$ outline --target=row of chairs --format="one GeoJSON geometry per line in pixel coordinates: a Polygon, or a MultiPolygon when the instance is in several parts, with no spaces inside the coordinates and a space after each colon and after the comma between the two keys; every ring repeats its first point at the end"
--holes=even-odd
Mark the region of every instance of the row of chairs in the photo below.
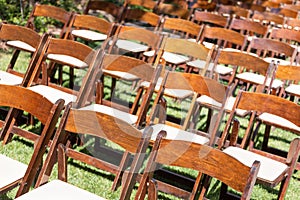
{"type": "MultiPolygon", "coordinates": [[[[191,73],[190,76],[192,75],[191,73]]],[[[176,80],[178,80],[177,78],[176,80]]],[[[98,62],[98,64],[99,64],[99,63],[98,62]]]]}

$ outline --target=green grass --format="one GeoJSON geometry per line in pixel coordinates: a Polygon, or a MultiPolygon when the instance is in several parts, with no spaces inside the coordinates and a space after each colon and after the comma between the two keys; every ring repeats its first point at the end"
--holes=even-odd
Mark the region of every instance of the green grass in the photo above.
{"type": "MultiPolygon", "coordinates": [[[[68,181],[72,184],[109,199],[118,199],[120,191],[112,192],[111,190],[112,182],[114,177],[108,173],[71,160],[68,169],[69,172],[68,181]]],[[[4,146],[0,145],[0,152],[8,156],[18,160],[24,163],[28,163],[30,158],[29,156],[33,151],[33,145],[32,143],[14,136],[14,138],[12,142],[4,146]]],[[[277,129],[276,128],[271,138],[270,144],[275,147],[280,147],[287,151],[289,143],[296,135],[277,129]]],[[[276,198],[279,187],[272,189],[259,185],[255,185],[254,190],[252,195],[252,199],[263,200],[275,199],[276,198]]],[[[184,117],[190,103],[190,100],[179,102],[175,102],[168,98],[168,114],[177,117],[184,117]]],[[[300,172],[298,171],[293,174],[286,196],[286,200],[293,200],[300,199],[300,172]]],[[[117,90],[116,97],[133,102],[132,90],[130,88],[131,85],[125,82],[117,82],[117,90]]],[[[21,71],[25,71],[28,62],[29,54],[22,54],[15,68],[21,71]]],[[[219,182],[213,180],[211,187],[208,192],[208,197],[215,200],[220,188],[219,182]]],[[[10,52],[2,52],[0,54],[0,69],[5,70],[9,60],[10,52]]],[[[0,200],[13,199],[16,192],[16,188],[6,194],[0,196],[0,200]]],[[[189,174],[189,176],[195,177],[196,173],[191,170],[184,170],[176,168],[172,168],[172,170],[189,174]]],[[[105,79],[105,97],[109,97],[109,93],[110,79],[105,79]]],[[[167,195],[160,194],[159,198],[162,199],[178,199],[177,198],[167,195]]],[[[51,179],[56,178],[57,174],[56,166],[52,174],[51,179]]],[[[243,126],[247,121],[241,118],[242,130],[243,132],[243,126]]],[[[205,120],[202,118],[199,127],[201,127],[205,120]]],[[[77,72],[77,76],[82,76],[81,72],[77,72]]],[[[201,116],[205,116],[205,109],[201,114],[201,116]]],[[[260,131],[260,135],[263,131],[263,126],[260,131]]]]}

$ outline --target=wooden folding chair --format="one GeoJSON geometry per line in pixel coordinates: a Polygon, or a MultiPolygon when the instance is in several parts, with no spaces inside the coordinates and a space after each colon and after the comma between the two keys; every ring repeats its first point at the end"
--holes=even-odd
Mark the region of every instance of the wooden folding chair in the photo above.
{"type": "MultiPolygon", "coordinates": [[[[158,137],[153,148],[154,150],[151,154],[141,180],[135,199],[144,199],[146,194],[153,199],[158,199],[158,195],[157,192],[160,191],[174,195],[175,189],[179,189],[174,186],[168,190],[166,189],[168,184],[163,184],[158,180],[153,178],[156,170],[162,166],[174,166],[186,168],[194,170],[214,178],[228,185],[237,191],[241,193],[241,199],[250,199],[253,187],[255,183],[257,175],[261,164],[257,161],[253,162],[248,166],[219,150],[208,146],[186,141],[164,139],[162,135],[165,134],[172,134],[172,132],[162,132],[158,137]],[[225,169],[227,173],[223,173],[225,169]]],[[[195,199],[197,196],[197,192],[199,184],[199,180],[197,179],[191,191],[181,189],[180,193],[177,197],[185,199],[195,199]]]]}
{"type": "MultiPolygon", "coordinates": [[[[44,78],[40,79],[40,72],[43,71],[42,76],[46,76],[47,71],[41,61],[41,58],[46,58],[42,52],[40,59],[38,57],[39,63],[32,67],[32,73],[30,77],[23,79],[27,81],[25,85],[30,90],[40,94],[54,103],[59,99],[63,99],[66,104],[73,102],[74,106],[78,107],[82,107],[88,104],[93,100],[96,82],[100,77],[100,71],[99,67],[101,66],[103,59],[103,51],[104,50],[100,49],[96,51],[92,50],[87,55],[89,59],[88,69],[86,74],[82,81],[81,86],[79,90],[73,90],[53,84],[45,84],[44,78]]],[[[1,134],[2,139],[4,138],[3,144],[9,142],[13,134],[20,134],[17,132],[11,131],[13,123],[16,119],[20,112],[16,109],[13,109],[5,121],[5,125],[1,131],[8,134],[1,134]]],[[[79,46],[83,45],[83,44],[70,40],[56,39],[49,37],[46,43],[52,42],[56,43],[61,41],[71,47],[70,44],[75,42],[79,46]]],[[[47,48],[46,46],[43,50],[44,54],[47,48]]],[[[30,137],[29,140],[34,140],[35,138],[30,137]]],[[[75,50],[73,47],[73,53],[75,50]]]]}
{"type": "Polygon", "coordinates": [[[280,89],[276,94],[281,97],[287,98],[289,97],[291,101],[292,101],[296,100],[293,98],[298,97],[300,97],[299,76],[299,70],[300,68],[297,66],[290,66],[278,65],[275,75],[274,80],[278,79],[282,81],[283,81],[283,83],[280,89]]]}
{"type": "MultiPolygon", "coordinates": [[[[274,95],[246,92],[241,91],[237,98],[233,109],[229,117],[223,132],[222,135],[222,139],[219,145],[225,149],[222,151],[228,154],[244,163],[249,167],[255,159],[261,162],[260,169],[257,176],[257,182],[272,188],[279,184],[280,184],[280,189],[278,195],[278,199],[283,199],[288,188],[289,183],[299,156],[300,148],[300,142],[299,138],[292,139],[287,157],[274,156],[274,154],[261,150],[255,145],[255,141],[257,141],[258,133],[258,128],[262,121],[264,124],[264,119],[261,114],[257,119],[257,115],[264,113],[268,115],[273,115],[278,117],[289,123],[299,127],[300,123],[300,110],[298,105],[290,101],[274,95]],[[236,109],[243,109],[252,111],[251,117],[245,133],[243,140],[247,139],[251,134],[251,138],[248,150],[233,146],[237,143],[235,139],[231,141],[232,146],[224,147],[224,142],[227,138],[229,129],[236,115],[236,109]],[[254,126],[256,118],[258,126],[254,126]],[[254,133],[250,133],[252,129],[254,133]],[[285,112],[287,110],[290,112],[285,112]]],[[[238,129],[232,133],[236,136],[232,138],[236,138],[238,134],[238,129]]]]}
{"type": "MultiPolygon", "coordinates": [[[[209,133],[205,132],[198,132],[194,129],[199,117],[200,109],[196,98],[203,96],[203,98],[210,98],[221,103],[225,102],[227,94],[227,88],[223,85],[212,79],[197,74],[167,71],[165,75],[159,84],[158,91],[151,110],[148,123],[154,130],[154,134],[158,134],[159,130],[172,130],[173,134],[168,134],[168,138],[173,139],[182,139],[197,142],[202,144],[206,144],[214,143],[212,136],[215,130],[213,130],[209,133]],[[173,118],[171,121],[167,115],[168,106],[166,97],[169,100],[175,100],[181,104],[184,100],[191,99],[191,101],[188,106],[187,112],[184,114],[185,106],[180,106],[182,118],[174,120],[173,118]]],[[[222,111],[220,111],[218,116],[215,120],[212,127],[213,128],[218,126],[222,117],[222,111]]],[[[207,121],[212,120],[209,117],[207,121]]],[[[210,122],[207,123],[209,126],[210,122]]]]}
{"type": "Polygon", "coordinates": [[[265,38],[253,38],[250,43],[247,49],[248,54],[249,53],[254,53],[253,55],[259,56],[268,62],[271,63],[272,61],[283,65],[291,65],[295,62],[297,51],[297,49],[284,42],[273,39],[265,38]]]}
{"type": "Polygon", "coordinates": [[[242,34],[232,30],[220,27],[210,27],[206,25],[205,25],[201,34],[201,36],[199,42],[200,43],[204,45],[208,48],[210,48],[214,45],[217,45],[218,48],[227,48],[228,50],[235,51],[242,51],[245,49],[247,42],[247,37],[242,34]]]}
{"type": "MultiPolygon", "coordinates": [[[[30,66],[35,65],[37,61],[37,57],[39,57],[41,52],[40,51],[42,47],[38,47],[44,45],[45,41],[39,34],[32,30],[28,28],[20,26],[10,24],[6,24],[2,23],[0,29],[0,40],[5,41],[7,46],[13,45],[13,47],[17,46],[21,49],[32,54],[31,60],[29,62],[27,70],[29,71],[30,66]]],[[[17,57],[14,57],[16,53],[13,53],[10,63],[6,71],[0,71],[1,75],[0,83],[3,84],[16,85],[20,85],[24,76],[24,72],[17,71],[14,67],[17,57]]]]}
{"type": "MultiPolygon", "coordinates": [[[[25,88],[20,86],[0,85],[0,105],[26,112],[35,117],[35,119],[41,122],[41,126],[40,135],[31,131],[20,128],[17,124],[13,124],[12,130],[19,133],[20,137],[30,138],[34,138],[34,151],[27,166],[26,164],[25,164],[10,158],[2,154],[0,157],[1,166],[0,179],[0,192],[4,193],[20,185],[20,187],[24,192],[28,191],[30,186],[34,181],[38,173],[39,168],[42,163],[44,154],[46,152],[46,148],[55,131],[56,124],[64,107],[64,100],[59,100],[54,103],[51,102],[43,96],[25,88]]],[[[2,135],[7,133],[2,131],[2,135]]]]}
{"type": "Polygon", "coordinates": [[[96,91],[98,95],[94,104],[89,105],[81,109],[89,109],[98,111],[107,114],[112,115],[134,125],[139,128],[143,127],[145,124],[147,112],[149,108],[151,99],[154,91],[155,86],[163,68],[155,61],[154,66],[139,59],[127,56],[121,55],[109,54],[105,54],[103,61],[102,70],[108,72],[118,72],[118,78],[128,80],[128,76],[134,77],[134,80],[138,80],[137,86],[139,86],[140,82],[145,81],[149,82],[149,87],[145,93],[142,87],[137,87],[135,91],[133,91],[134,99],[132,103],[130,100],[123,102],[117,99],[115,99],[112,95],[110,99],[104,99],[103,87],[104,87],[103,77],[99,79],[98,86],[96,91]]]}
{"type": "Polygon", "coordinates": [[[63,38],[66,32],[66,28],[68,25],[72,16],[72,12],[69,12],[62,8],[55,6],[43,4],[36,3],[30,14],[30,15],[25,26],[30,28],[36,31],[36,32],[40,32],[42,30],[37,30],[35,23],[36,19],[42,17],[49,19],[55,20],[57,23],[56,27],[52,28],[51,27],[47,27],[46,32],[54,36],[59,38],[63,38]]]}
{"type": "Polygon", "coordinates": [[[229,29],[238,31],[239,32],[247,36],[247,40],[250,41],[251,41],[253,37],[256,37],[263,38],[267,37],[268,31],[268,27],[265,26],[257,22],[247,19],[241,19],[233,18],[230,23],[229,28],[229,29]]]}
{"type": "Polygon", "coordinates": [[[45,196],[57,199],[65,197],[73,199],[103,199],[103,198],[74,186],[67,182],[67,177],[72,176],[67,174],[68,157],[95,167],[109,172],[116,175],[113,187],[115,189],[120,185],[122,176],[122,187],[119,199],[130,199],[131,193],[136,182],[136,178],[143,163],[151,135],[152,130],[148,127],[143,133],[124,121],[109,115],[89,110],[71,109],[68,107],[63,116],[59,127],[57,131],[51,147],[49,155],[46,159],[37,182],[36,189],[23,195],[23,191],[19,190],[16,196],[21,196],[16,199],[39,199],[45,196]],[[88,140],[92,138],[90,136],[104,139],[110,141],[125,150],[122,157],[120,164],[113,164],[100,158],[98,153],[106,153],[102,151],[93,151],[87,147],[91,154],[83,153],[68,146],[59,138],[65,138],[70,134],[83,135],[88,140]],[[53,156],[58,157],[58,180],[53,180],[48,183],[40,185],[48,180],[46,172],[50,166],[49,163],[53,156]],[[125,177],[123,173],[128,170],[125,177]],[[132,154],[132,162],[130,157],[132,154]]]}
{"type": "Polygon", "coordinates": [[[105,1],[93,0],[89,0],[86,5],[86,6],[83,11],[83,14],[88,15],[95,15],[98,17],[100,16],[105,18],[108,21],[112,23],[112,22],[116,22],[117,23],[121,21],[122,9],[122,7],[121,6],[114,3],[115,2],[105,1]]]}
{"type": "Polygon", "coordinates": [[[110,33],[112,32],[113,24],[107,21],[106,20],[95,16],[89,15],[74,14],[68,27],[67,26],[67,31],[65,37],[66,38],[70,39],[75,40],[78,38],[82,39],[85,42],[90,43],[88,42],[92,42],[94,43],[98,41],[101,42],[105,41],[108,37],[111,37],[110,33]]]}
{"type": "MultiPolygon", "coordinates": [[[[281,87],[276,90],[271,92],[271,93],[283,98],[289,98],[293,102],[295,97],[300,97],[300,91],[299,80],[300,70],[298,66],[291,66],[279,65],[276,70],[273,79],[282,81],[281,87]]],[[[281,117],[276,116],[267,113],[263,113],[257,117],[261,120],[263,124],[265,124],[264,138],[262,144],[262,150],[266,151],[281,155],[285,155],[286,153],[268,145],[272,126],[273,128],[279,128],[290,131],[299,135],[300,133],[300,127],[289,122],[281,117]]],[[[296,167],[298,171],[300,168],[300,163],[298,161],[296,167]]]]}

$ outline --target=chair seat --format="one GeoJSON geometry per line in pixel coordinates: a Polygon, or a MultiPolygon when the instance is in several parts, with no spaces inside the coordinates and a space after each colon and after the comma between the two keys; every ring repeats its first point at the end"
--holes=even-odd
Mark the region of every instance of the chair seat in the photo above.
{"type": "Polygon", "coordinates": [[[82,199],[91,200],[103,200],[105,199],[101,197],[82,189],[65,182],[58,180],[53,180],[48,183],[41,186],[15,199],[18,200],[41,200],[39,199],[48,200],[60,199],[69,200],[84,200],[82,199]]]}
{"type": "Polygon", "coordinates": [[[158,134],[161,130],[165,130],[167,133],[166,139],[173,140],[179,140],[188,141],[201,144],[207,144],[209,141],[209,139],[205,137],[192,133],[187,131],[181,130],[177,128],[164,124],[156,124],[151,126],[153,129],[153,133],[151,139],[154,142],[158,134]]]}
{"type": "Polygon", "coordinates": [[[95,111],[106,114],[112,116],[113,116],[126,122],[130,124],[135,124],[138,118],[138,116],[134,115],[131,114],[114,108],[107,106],[99,104],[92,104],[90,105],[85,107],[79,108],[82,110],[90,110],[95,111]]]}
{"type": "Polygon", "coordinates": [[[71,56],[64,55],[58,54],[49,54],[48,53],[47,58],[58,63],[70,65],[77,68],[81,69],[89,67],[88,66],[88,64],[78,59],[71,56]]]}
{"type": "MultiPolygon", "coordinates": [[[[164,95],[174,98],[179,99],[184,99],[193,95],[193,91],[189,90],[177,89],[173,89],[165,88],[164,95]]],[[[159,78],[156,85],[155,90],[157,92],[159,91],[161,84],[162,79],[160,78],[159,78]]],[[[143,87],[148,88],[150,85],[150,83],[146,81],[143,81],[140,86],[143,87]]]]}
{"type": "Polygon", "coordinates": [[[20,179],[24,176],[27,169],[27,165],[3,155],[0,154],[0,188],[1,188],[16,181],[20,179]]]}
{"type": "Polygon", "coordinates": [[[120,78],[124,80],[133,81],[140,79],[136,76],[132,74],[125,72],[117,71],[107,70],[103,70],[104,74],[107,75],[111,76],[115,78],[120,78]]]}
{"type": "MultiPolygon", "coordinates": [[[[244,73],[237,74],[236,77],[237,78],[243,81],[252,83],[253,84],[260,85],[258,84],[263,84],[265,79],[265,76],[262,75],[249,72],[242,72],[244,73]]],[[[272,84],[272,88],[276,89],[282,86],[283,82],[277,79],[274,79],[272,84]]],[[[270,84],[271,79],[269,77],[267,80],[266,86],[269,86],[270,84]]]]}
{"type": "Polygon", "coordinates": [[[147,51],[149,47],[145,45],[137,43],[132,41],[124,40],[119,40],[116,42],[116,46],[121,49],[131,52],[137,53],[147,51]]]}
{"type": "Polygon", "coordinates": [[[25,51],[30,52],[35,52],[36,49],[30,45],[24,42],[20,41],[8,41],[5,43],[9,46],[25,51]]]}
{"type": "MultiPolygon", "coordinates": [[[[190,60],[189,59],[187,56],[185,56],[173,53],[168,52],[164,52],[162,58],[164,58],[166,62],[176,65],[182,64],[190,60]]],[[[143,55],[147,57],[151,57],[154,56],[155,51],[154,50],[145,52],[144,53],[143,55]]]]}
{"type": "MultiPolygon", "coordinates": [[[[233,69],[229,67],[227,67],[223,65],[217,65],[215,69],[215,72],[218,74],[223,75],[227,75],[232,73],[233,71],[233,69]]],[[[196,60],[192,61],[185,63],[189,66],[195,67],[196,68],[203,69],[205,67],[206,61],[202,60],[196,60]]],[[[212,63],[210,63],[207,70],[210,71],[212,71],[214,64],[212,63]]]]}
{"type": "Polygon", "coordinates": [[[75,102],[77,98],[75,95],[67,93],[57,89],[53,88],[49,86],[43,85],[37,85],[27,88],[38,93],[42,95],[46,98],[53,103],[55,103],[58,99],[62,99],[65,101],[65,105],[69,103],[70,102],[75,102]]]}
{"type": "Polygon", "coordinates": [[[230,155],[240,161],[244,164],[250,167],[251,167],[254,161],[257,160],[261,162],[261,165],[258,174],[258,178],[264,180],[265,180],[271,183],[275,182],[278,177],[286,173],[288,166],[285,164],[277,161],[257,154],[247,150],[237,147],[230,146],[223,151],[224,152],[230,155]]]}
{"type": "Polygon", "coordinates": [[[300,85],[292,84],[288,86],[285,90],[287,92],[293,95],[295,95],[300,96],[300,85]]]}
{"type": "Polygon", "coordinates": [[[291,61],[280,59],[271,57],[267,57],[263,59],[265,61],[269,63],[271,63],[273,61],[277,63],[277,62],[281,65],[291,65],[291,61]]]}
{"type": "Polygon", "coordinates": [[[275,124],[280,127],[286,127],[286,129],[289,129],[300,133],[300,127],[296,125],[290,121],[278,116],[268,113],[263,113],[257,118],[259,119],[266,123],[270,123],[275,124]]]}
{"type": "Polygon", "coordinates": [[[23,78],[18,76],[5,71],[1,71],[0,69],[0,84],[11,85],[18,85],[22,83],[23,78]]]}
{"type": "Polygon", "coordinates": [[[70,33],[76,37],[78,37],[82,38],[86,40],[95,41],[103,41],[108,37],[106,36],[108,35],[97,32],[89,30],[74,30],[70,33]]]}
{"type": "MultiPolygon", "coordinates": [[[[207,107],[211,107],[215,109],[220,109],[222,105],[222,103],[216,101],[212,98],[205,95],[200,95],[202,96],[198,97],[196,101],[202,105],[206,106],[207,107]]],[[[235,97],[230,96],[227,101],[225,105],[225,108],[226,112],[230,112],[232,109],[234,105],[235,101],[235,97]]],[[[248,114],[248,112],[247,110],[237,109],[237,115],[242,116],[244,116],[248,114]]]]}

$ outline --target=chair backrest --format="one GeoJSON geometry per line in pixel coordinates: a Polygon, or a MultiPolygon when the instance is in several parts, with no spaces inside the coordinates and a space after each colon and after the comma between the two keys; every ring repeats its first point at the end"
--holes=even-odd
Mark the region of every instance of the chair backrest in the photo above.
{"type": "MultiPolygon", "coordinates": [[[[133,155],[133,159],[128,170],[126,165],[124,167],[121,160],[120,165],[110,163],[103,158],[99,157],[99,153],[101,153],[101,148],[95,148],[95,152],[91,154],[80,153],[76,150],[68,146],[63,143],[59,144],[62,141],[56,140],[53,141],[53,146],[58,146],[59,151],[58,156],[65,159],[58,160],[59,171],[58,172],[58,178],[64,181],[67,181],[67,174],[66,165],[61,161],[68,158],[72,158],[87,164],[114,174],[125,174],[125,171],[129,171],[122,180],[123,184],[121,190],[120,199],[129,199],[134,186],[136,182],[136,178],[143,163],[147,148],[148,147],[152,132],[152,128],[147,128],[142,134],[142,132],[126,122],[116,118],[113,116],[89,110],[72,109],[66,108],[68,109],[64,114],[57,132],[57,139],[61,135],[69,133],[104,139],[118,145],[123,152],[127,160],[129,155],[133,155]]],[[[92,137],[83,137],[88,140],[92,137]]],[[[48,168],[44,164],[43,168],[48,168]]],[[[44,177],[44,174],[39,175],[44,177]]]]}
{"type": "Polygon", "coordinates": [[[277,54],[275,53],[282,54],[287,58],[289,58],[289,60],[291,63],[292,64],[293,63],[295,59],[296,53],[297,52],[295,48],[286,43],[272,39],[266,38],[253,38],[250,43],[248,47],[247,52],[249,53],[256,50],[256,54],[261,57],[264,58],[268,56],[269,57],[273,57],[277,54]]]}
{"type": "Polygon", "coordinates": [[[182,7],[182,6],[178,4],[166,3],[159,3],[159,4],[156,11],[154,11],[158,14],[165,16],[175,17],[177,18],[188,19],[190,14],[190,10],[189,12],[188,8],[182,7]]]}
{"type": "Polygon", "coordinates": [[[272,31],[270,33],[269,38],[278,40],[284,42],[288,43],[289,44],[293,44],[298,45],[296,44],[300,43],[300,32],[295,30],[287,29],[272,29],[272,31]]]}
{"type": "MultiPolygon", "coordinates": [[[[84,9],[83,14],[92,14],[91,12],[97,13],[98,12],[103,12],[105,13],[101,13],[101,15],[109,21],[112,22],[120,22],[121,19],[122,7],[112,2],[108,1],[90,0],[89,0],[84,9]],[[112,16],[109,16],[110,15],[112,16]]],[[[100,13],[98,13],[99,16],[100,13]]]]}
{"type": "MultiPolygon", "coordinates": [[[[284,96],[285,91],[285,87],[287,87],[291,84],[299,84],[300,80],[300,69],[298,66],[288,65],[278,65],[276,71],[276,73],[274,73],[274,78],[277,79],[284,81],[284,85],[283,83],[281,90],[279,92],[278,96],[282,97],[283,96],[284,96]]],[[[297,93],[296,90],[295,93],[297,93]]]]}
{"type": "Polygon", "coordinates": [[[293,9],[287,8],[280,8],[279,12],[278,13],[278,14],[283,16],[287,18],[292,18],[297,19],[298,17],[298,11],[293,9]]]}
{"type": "Polygon", "coordinates": [[[32,28],[38,32],[41,30],[36,30],[35,25],[35,19],[38,17],[44,17],[56,20],[61,23],[61,27],[55,27],[62,30],[56,31],[58,30],[48,30],[49,33],[55,35],[59,35],[59,38],[63,38],[66,31],[66,28],[72,16],[72,13],[67,11],[62,8],[50,5],[48,5],[36,3],[27,21],[26,27],[32,28]]]}
{"type": "Polygon", "coordinates": [[[250,11],[247,9],[242,8],[238,6],[226,5],[220,5],[217,11],[220,14],[225,15],[229,15],[229,17],[233,17],[236,16],[234,17],[245,18],[249,18],[250,16],[250,11]]]}
{"type": "Polygon", "coordinates": [[[216,14],[216,13],[200,11],[199,10],[195,10],[195,11],[193,14],[192,21],[201,24],[207,24],[211,26],[218,26],[226,28],[228,24],[229,18],[227,18],[221,15],[216,14]]]}
{"type": "Polygon", "coordinates": [[[268,32],[268,28],[265,26],[257,22],[252,21],[247,19],[241,19],[233,18],[229,26],[229,29],[236,30],[238,31],[244,35],[258,37],[266,37],[268,32]]]}
{"type": "Polygon", "coordinates": [[[252,17],[251,18],[252,20],[257,21],[264,25],[271,25],[273,27],[279,26],[283,26],[285,21],[284,17],[274,13],[266,12],[262,12],[254,11],[254,13],[252,17]]]}
{"type": "MultiPolygon", "coordinates": [[[[29,45],[31,50],[31,52],[35,52],[37,49],[41,41],[42,36],[38,34],[38,33],[31,29],[26,27],[10,24],[8,24],[2,23],[0,27],[0,40],[5,41],[8,46],[12,45],[12,47],[19,46],[21,48],[29,45]],[[23,44],[18,44],[21,42],[23,44]]],[[[7,71],[8,71],[12,72],[14,66],[10,65],[9,65],[7,69],[7,71]]],[[[29,49],[28,48],[24,49],[22,49],[26,51],[29,49]]]]}
{"type": "MultiPolygon", "coordinates": [[[[69,25],[67,29],[67,34],[66,32],[65,38],[67,38],[74,39],[74,35],[72,33],[73,30],[78,30],[83,29],[87,30],[94,31],[107,35],[108,38],[113,26],[113,24],[107,21],[106,20],[95,16],[89,15],[74,14],[69,25]]],[[[87,36],[83,37],[80,37],[80,38],[85,40],[89,40],[87,36]]],[[[105,40],[106,38],[102,39],[105,40]]]]}
{"type": "Polygon", "coordinates": [[[132,6],[141,7],[138,9],[146,9],[150,11],[151,11],[151,12],[156,10],[158,5],[161,1],[160,0],[158,1],[146,0],[148,1],[140,0],[125,0],[123,5],[124,7],[128,7],[132,6]]]}
{"type": "MultiPolygon", "coordinates": [[[[255,161],[250,168],[234,158],[219,150],[208,146],[190,142],[162,139],[160,134],[154,146],[154,150],[151,154],[137,192],[138,199],[143,199],[147,189],[147,182],[151,180],[155,171],[160,165],[175,166],[192,169],[217,179],[241,193],[241,199],[250,199],[253,187],[255,183],[260,165],[261,162],[255,161]],[[223,173],[225,169],[227,173],[223,173]]],[[[190,192],[189,196],[181,197],[186,199],[191,198],[192,194],[190,192]]],[[[171,132],[166,134],[172,134],[171,132]]]]}
{"type": "Polygon", "coordinates": [[[137,9],[132,8],[128,8],[125,12],[122,19],[123,21],[122,23],[126,25],[126,22],[128,22],[144,23],[144,27],[150,29],[148,28],[153,28],[153,31],[156,31],[160,25],[162,18],[162,17],[152,12],[136,8],[137,9]]]}
{"type": "Polygon", "coordinates": [[[202,30],[201,26],[195,23],[188,20],[184,19],[175,18],[165,17],[161,25],[160,30],[161,32],[164,31],[168,32],[173,33],[180,36],[182,38],[193,38],[197,40],[195,41],[198,41],[202,30]]]}
{"type": "MultiPolygon", "coordinates": [[[[11,112],[18,111],[22,113],[26,112],[34,116],[37,120],[41,122],[42,128],[40,134],[37,134],[28,130],[21,129],[17,124],[13,124],[14,131],[21,133],[22,137],[28,138],[35,137],[35,147],[32,156],[25,174],[21,181],[16,182],[21,183],[20,188],[23,192],[29,191],[30,187],[34,180],[38,172],[38,168],[42,163],[43,156],[46,150],[47,145],[52,137],[55,130],[56,124],[59,118],[64,107],[64,101],[59,99],[56,103],[52,103],[47,99],[39,94],[29,90],[23,87],[19,86],[0,85],[1,90],[0,105],[8,107],[15,110],[11,112]]],[[[2,136],[8,133],[3,132],[2,131],[2,136]]]]}
{"type": "Polygon", "coordinates": [[[229,85],[233,83],[238,84],[236,79],[236,75],[243,72],[250,72],[259,74],[265,76],[266,78],[263,84],[264,85],[265,85],[268,77],[270,63],[269,63],[258,57],[247,53],[245,52],[235,52],[223,50],[219,50],[216,57],[214,64],[214,67],[221,64],[224,65],[229,66],[233,68],[233,73],[230,80],[229,81],[229,85]]]}
{"type": "Polygon", "coordinates": [[[200,38],[200,43],[202,43],[207,40],[217,40],[216,43],[218,46],[219,47],[224,47],[224,48],[228,47],[228,45],[237,49],[244,50],[246,43],[246,41],[247,37],[243,35],[242,34],[232,30],[219,27],[213,27],[205,26],[200,38]]]}

